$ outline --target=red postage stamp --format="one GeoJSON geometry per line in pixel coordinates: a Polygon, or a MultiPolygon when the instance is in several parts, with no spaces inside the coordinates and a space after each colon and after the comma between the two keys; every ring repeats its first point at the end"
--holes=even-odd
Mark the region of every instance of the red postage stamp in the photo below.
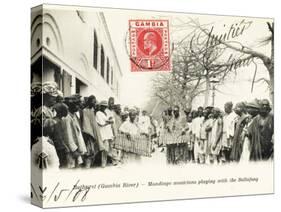
{"type": "Polygon", "coordinates": [[[169,29],[169,20],[129,20],[129,32],[131,68],[131,72],[154,71],[171,71],[170,58],[170,52],[169,29]]]}

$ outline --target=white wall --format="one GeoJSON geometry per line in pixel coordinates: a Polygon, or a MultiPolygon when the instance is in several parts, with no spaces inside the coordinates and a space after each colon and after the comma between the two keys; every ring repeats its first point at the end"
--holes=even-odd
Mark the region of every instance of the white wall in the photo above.
{"type": "MultiPolygon", "coordinates": [[[[39,19],[40,13],[36,12],[31,16],[32,20],[37,19],[32,27],[31,52],[33,56],[42,46],[47,49],[43,49],[43,54],[48,57],[51,61],[55,63],[68,72],[74,77],[76,77],[83,82],[89,87],[81,89],[81,94],[85,96],[92,94],[96,95],[99,100],[106,99],[110,96],[115,96],[118,100],[117,84],[121,76],[121,71],[118,65],[118,62],[113,52],[114,50],[111,44],[109,35],[107,34],[106,27],[101,15],[97,12],[85,12],[79,11],[79,16],[76,10],[66,10],[50,8],[46,5],[44,5],[43,13],[39,19]],[[110,63],[110,71],[113,67],[114,78],[113,83],[106,83],[106,74],[103,79],[100,74],[100,55],[101,45],[103,45],[105,54],[105,74],[106,72],[106,61],[108,56],[110,63]],[[98,37],[98,64],[97,71],[93,66],[93,53],[94,31],[95,30],[98,37]],[[40,39],[40,44],[38,47],[38,39],[40,39]]],[[[72,92],[75,92],[75,83],[72,83],[72,92]]]]}

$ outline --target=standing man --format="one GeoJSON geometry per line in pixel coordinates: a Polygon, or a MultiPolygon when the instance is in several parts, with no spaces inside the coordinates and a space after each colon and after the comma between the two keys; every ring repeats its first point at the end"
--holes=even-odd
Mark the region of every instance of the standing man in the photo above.
{"type": "Polygon", "coordinates": [[[114,106],[115,101],[113,97],[109,97],[108,102],[108,106],[105,110],[106,115],[108,119],[110,119],[112,123],[111,124],[111,128],[113,136],[109,143],[109,149],[108,156],[111,157],[112,163],[113,165],[117,165],[118,162],[117,161],[118,154],[117,150],[113,147],[114,145],[114,140],[116,137],[118,132],[117,131],[116,123],[115,119],[115,115],[114,106]]]}
{"type": "Polygon", "coordinates": [[[194,143],[194,158],[196,163],[200,163],[199,154],[200,156],[200,132],[203,122],[204,119],[203,114],[203,107],[199,106],[197,112],[197,117],[193,120],[192,125],[192,131],[194,143]]]}
{"type": "Polygon", "coordinates": [[[211,129],[213,124],[213,120],[210,118],[209,117],[210,114],[208,109],[204,109],[203,114],[204,119],[202,123],[202,126],[200,130],[200,143],[199,147],[200,147],[199,161],[201,164],[206,163],[206,162],[208,158],[208,148],[210,139],[211,129]]]}
{"type": "Polygon", "coordinates": [[[186,127],[183,123],[182,119],[180,115],[180,110],[179,106],[175,105],[173,112],[173,117],[171,121],[171,125],[169,126],[170,132],[167,136],[167,145],[166,143],[167,150],[166,155],[167,153],[167,162],[170,164],[177,164],[180,162],[187,162],[188,156],[187,158],[188,152],[187,142],[185,139],[186,127]]]}
{"type": "MultiPolygon", "coordinates": [[[[246,103],[246,110],[248,114],[248,117],[249,121],[248,121],[242,136],[244,138],[242,154],[241,155],[240,162],[246,162],[246,163],[250,161],[250,154],[252,151],[253,146],[250,146],[251,142],[248,132],[249,128],[252,128],[253,121],[255,117],[259,114],[260,110],[260,106],[257,100],[256,99],[254,100],[246,103]]],[[[254,148],[254,152],[253,155],[256,155],[259,151],[256,152],[257,149],[254,148]]]]}
{"type": "Polygon", "coordinates": [[[214,108],[213,111],[213,124],[211,134],[211,139],[210,143],[211,147],[210,154],[210,163],[214,163],[215,162],[219,163],[220,161],[219,155],[221,150],[222,142],[221,137],[222,139],[223,124],[219,108],[214,108]]]}
{"type": "Polygon", "coordinates": [[[114,115],[115,125],[114,125],[115,127],[114,131],[118,133],[120,127],[122,123],[121,113],[122,113],[121,105],[119,104],[115,104],[114,106],[113,117],[114,115]]]}
{"type": "Polygon", "coordinates": [[[241,103],[237,103],[234,109],[235,112],[238,116],[233,139],[233,144],[232,149],[230,155],[230,160],[232,161],[239,162],[242,153],[243,147],[244,139],[242,136],[243,130],[244,130],[248,120],[248,117],[246,113],[245,105],[242,101],[241,103]]]}
{"type": "Polygon", "coordinates": [[[274,125],[274,118],[273,114],[270,113],[271,109],[269,101],[267,99],[263,99],[260,103],[260,110],[259,115],[256,116],[253,120],[252,124],[249,126],[248,131],[248,136],[250,140],[250,160],[254,161],[263,160],[267,160],[272,157],[273,157],[273,147],[274,125]]]}
{"type": "Polygon", "coordinates": [[[101,101],[99,104],[99,110],[96,114],[96,120],[98,124],[101,137],[102,145],[103,147],[101,153],[101,166],[104,168],[106,166],[107,162],[107,156],[111,149],[110,148],[110,144],[108,143],[112,143],[113,139],[113,133],[112,129],[113,119],[112,117],[108,117],[105,111],[107,109],[108,105],[107,101],[101,101]]]}
{"type": "Polygon", "coordinates": [[[235,124],[237,117],[237,116],[232,109],[233,105],[233,103],[231,102],[226,102],[224,106],[225,114],[223,117],[223,126],[222,143],[221,158],[223,163],[229,162],[230,160],[230,154],[232,146],[232,143],[234,135],[235,128],[235,124]]]}
{"type": "Polygon", "coordinates": [[[96,98],[93,94],[87,98],[87,102],[85,102],[85,107],[81,112],[81,122],[84,140],[87,148],[87,152],[85,155],[84,160],[84,164],[86,168],[90,168],[94,161],[95,157],[98,152],[102,147],[100,134],[96,120],[95,108],[96,106],[96,98]]]}
{"type": "Polygon", "coordinates": [[[68,108],[66,104],[62,103],[57,103],[54,108],[54,109],[56,112],[56,116],[54,119],[56,122],[54,128],[54,145],[56,149],[57,154],[59,159],[60,166],[58,167],[63,168],[67,168],[70,163],[68,154],[70,154],[70,150],[67,145],[67,142],[65,142],[64,130],[65,128],[63,127],[64,123],[63,118],[67,116],[68,114],[68,108]]]}
{"type": "Polygon", "coordinates": [[[150,118],[147,114],[147,112],[148,111],[144,110],[143,109],[142,114],[143,115],[139,116],[138,125],[140,129],[141,133],[147,136],[149,136],[149,131],[151,127],[151,123],[150,118]]]}
{"type": "Polygon", "coordinates": [[[194,161],[194,153],[192,137],[192,115],[193,114],[189,113],[187,114],[186,115],[186,123],[185,132],[185,136],[187,143],[187,149],[188,153],[187,154],[188,158],[188,162],[190,162],[194,161]]]}
{"type": "Polygon", "coordinates": [[[79,167],[83,164],[83,160],[82,157],[87,151],[85,143],[82,134],[78,117],[76,115],[80,107],[80,97],[77,95],[73,95],[65,98],[65,104],[68,106],[69,110],[68,114],[63,120],[64,125],[63,126],[65,143],[69,149],[70,154],[68,154],[68,159],[69,163],[68,164],[68,168],[72,168],[79,167]]]}

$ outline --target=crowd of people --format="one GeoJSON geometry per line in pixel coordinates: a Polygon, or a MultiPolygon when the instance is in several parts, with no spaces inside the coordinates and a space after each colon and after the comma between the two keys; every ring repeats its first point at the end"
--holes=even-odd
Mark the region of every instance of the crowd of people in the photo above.
{"type": "Polygon", "coordinates": [[[41,84],[32,83],[31,126],[32,163],[42,169],[50,167],[59,168],[84,168],[114,166],[133,161],[140,161],[142,156],[134,152],[127,152],[115,146],[115,142],[119,135],[124,135],[129,142],[137,142],[133,138],[137,136],[143,136],[152,144],[149,148],[152,153],[158,150],[162,154],[166,154],[168,164],[194,163],[203,164],[224,163],[244,161],[252,161],[267,160],[273,157],[273,137],[274,131],[273,113],[268,100],[255,100],[251,102],[245,102],[237,103],[233,109],[233,102],[227,102],[223,111],[218,108],[208,107],[200,107],[196,110],[182,109],[178,106],[170,107],[162,113],[161,119],[157,120],[145,110],[141,110],[136,107],[130,108],[126,107],[122,108],[120,104],[116,104],[113,97],[98,102],[95,96],[82,97],[77,94],[65,97],[54,82],[48,82],[41,84]]]}
{"type": "Polygon", "coordinates": [[[256,99],[249,102],[241,102],[236,104],[233,109],[233,102],[226,102],[223,111],[218,108],[209,106],[204,108],[199,106],[197,110],[185,109],[183,119],[180,115],[180,108],[177,106],[168,109],[163,112],[162,121],[163,119],[162,134],[159,140],[161,144],[166,146],[167,162],[171,164],[175,164],[183,162],[191,162],[201,164],[220,164],[234,162],[262,161],[273,159],[274,133],[274,123],[272,110],[270,103],[267,99],[259,100],[256,99]]]}
{"type": "Polygon", "coordinates": [[[128,162],[133,160],[139,161],[142,156],[133,152],[126,152],[115,148],[115,140],[119,134],[125,135],[127,140],[134,142],[132,137],[137,136],[144,136],[149,140],[151,136],[156,134],[154,130],[152,117],[148,116],[146,111],[142,111],[142,115],[137,107],[132,108],[124,107],[122,111],[120,104],[115,104],[115,100],[112,96],[107,100],[103,100],[98,102],[95,96],[82,97],[77,94],[65,97],[57,88],[57,84],[48,82],[43,84],[33,84],[32,89],[32,106],[31,129],[32,133],[31,140],[33,163],[41,168],[51,167],[68,168],[88,168],[97,166],[104,167],[108,165],[116,165],[128,162]]]}

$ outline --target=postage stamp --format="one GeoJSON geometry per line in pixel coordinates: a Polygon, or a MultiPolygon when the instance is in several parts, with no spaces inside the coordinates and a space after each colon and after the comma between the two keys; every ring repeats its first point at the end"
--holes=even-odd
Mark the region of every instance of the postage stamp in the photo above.
{"type": "Polygon", "coordinates": [[[129,36],[130,48],[131,70],[132,72],[153,71],[171,71],[170,56],[170,52],[169,29],[169,20],[129,20],[129,36]]]}

